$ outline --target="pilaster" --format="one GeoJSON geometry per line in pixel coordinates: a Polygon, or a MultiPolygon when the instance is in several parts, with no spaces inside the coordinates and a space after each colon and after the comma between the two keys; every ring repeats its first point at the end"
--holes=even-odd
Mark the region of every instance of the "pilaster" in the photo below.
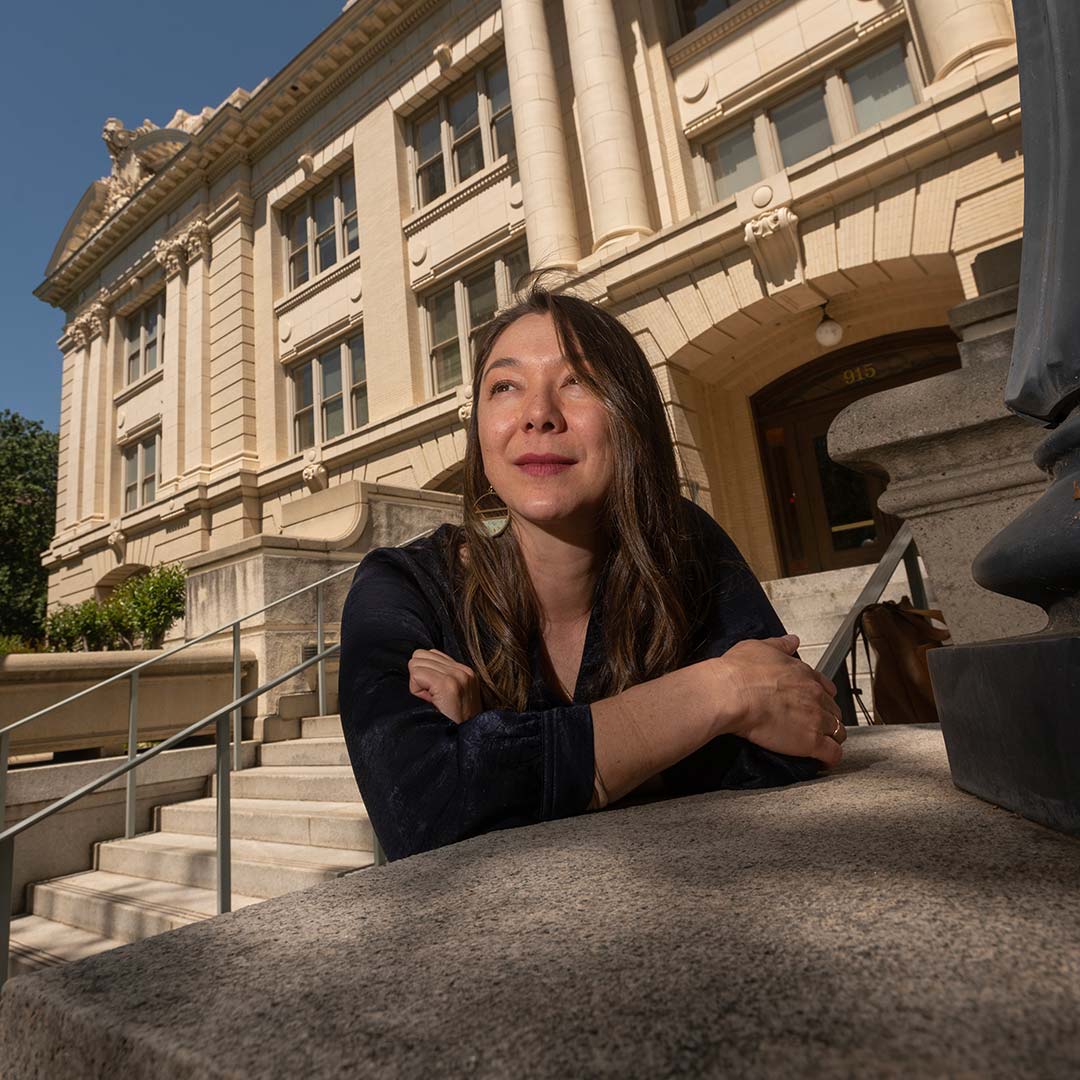
{"type": "Polygon", "coordinates": [[[521,183],[531,266],[573,268],[581,255],[560,102],[543,0],[502,0],[504,34],[518,167],[521,183]]]}
{"type": "Polygon", "coordinates": [[[185,384],[184,375],[185,350],[184,315],[185,300],[184,273],[178,266],[173,272],[166,271],[165,318],[164,346],[161,358],[163,371],[162,394],[161,483],[160,495],[165,495],[173,488],[182,470],[185,404],[183,389],[185,384]]]}
{"type": "Polygon", "coordinates": [[[401,222],[408,203],[408,180],[405,174],[405,151],[400,123],[389,103],[383,103],[364,117],[356,126],[353,146],[358,189],[358,223],[363,279],[364,332],[368,371],[370,420],[374,421],[400,410],[403,403],[418,400],[423,382],[423,359],[420,355],[416,298],[410,286],[408,256],[401,222]],[[378,146],[382,152],[372,155],[367,147],[378,146]]]}

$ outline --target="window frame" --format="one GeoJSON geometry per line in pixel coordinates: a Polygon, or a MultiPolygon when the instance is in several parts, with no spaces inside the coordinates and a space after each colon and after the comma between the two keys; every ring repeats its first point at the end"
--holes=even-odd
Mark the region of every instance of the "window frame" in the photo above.
{"type": "Polygon", "coordinates": [[[676,32],[675,41],[694,34],[701,30],[715,19],[723,17],[740,4],[740,0],[728,0],[727,7],[695,27],[687,28],[685,21],[682,0],[669,0],[669,9],[671,13],[672,23],[676,32]]]}
{"type": "Polygon", "coordinates": [[[329,176],[302,196],[282,209],[281,223],[284,275],[287,295],[309,285],[359,252],[360,244],[358,224],[357,191],[354,165],[350,162],[329,176]],[[328,190],[332,193],[334,219],[332,227],[316,233],[315,200],[325,195],[328,190]],[[319,267],[318,250],[318,239],[332,232],[336,251],[334,261],[325,267],[319,267]],[[298,215],[302,215],[305,223],[305,244],[294,249],[291,225],[298,215]],[[307,277],[299,283],[294,280],[293,261],[303,251],[307,256],[307,277]],[[353,210],[346,212],[342,189],[342,181],[351,175],[353,183],[353,210]],[[348,250],[347,222],[357,221],[355,249],[348,250]]]}
{"type": "Polygon", "coordinates": [[[478,65],[440,93],[437,99],[409,118],[408,160],[411,178],[410,195],[413,212],[425,209],[464,185],[481,172],[493,166],[504,157],[513,158],[517,148],[495,155],[494,123],[506,115],[513,116],[513,103],[507,79],[509,103],[496,113],[492,110],[492,99],[488,91],[489,74],[497,68],[507,66],[506,55],[501,53],[494,59],[478,65]],[[474,83],[477,100],[477,126],[463,135],[455,137],[450,118],[450,101],[467,91],[470,78],[474,83]],[[475,136],[478,130],[481,142],[483,163],[479,170],[459,180],[456,151],[459,146],[475,136]],[[422,162],[419,156],[419,129],[421,124],[437,114],[439,122],[439,153],[422,162]],[[437,159],[441,159],[444,184],[443,193],[425,202],[422,196],[420,180],[422,170],[429,168],[437,159]]]}
{"type": "Polygon", "coordinates": [[[815,73],[815,77],[777,98],[763,103],[748,116],[743,114],[721,128],[713,130],[693,143],[694,173],[703,206],[713,206],[734,197],[736,192],[720,197],[716,195],[714,179],[705,149],[729,137],[748,124],[752,126],[755,149],[762,180],[778,173],[795,169],[816,155],[786,165],[783,160],[778,132],[772,117],[773,112],[820,87],[832,140],[825,149],[831,149],[866,133],[857,128],[853,99],[846,77],[846,71],[900,45],[905,68],[916,106],[926,99],[911,35],[906,33],[857,52],[815,73]]]}
{"type": "Polygon", "coordinates": [[[370,423],[369,414],[362,423],[356,423],[355,396],[358,388],[363,388],[366,403],[368,382],[366,366],[366,346],[363,328],[359,327],[290,363],[287,368],[291,453],[295,455],[358,432],[370,423]],[[337,351],[340,389],[330,396],[324,394],[323,361],[337,351]],[[325,433],[325,413],[327,402],[340,397],[343,431],[332,436],[325,433]],[[302,369],[311,366],[312,390],[312,404],[298,408],[298,381],[302,369]],[[298,436],[297,419],[300,413],[311,410],[313,440],[310,445],[301,446],[298,436]],[[364,358],[364,378],[356,383],[352,377],[352,345],[357,339],[361,342],[364,358]]]}
{"type": "Polygon", "coordinates": [[[161,291],[126,317],[125,321],[123,374],[125,387],[130,386],[163,366],[163,349],[165,332],[166,302],[165,292],[161,291]],[[154,344],[156,361],[152,367],[147,367],[147,345],[152,340],[154,344]],[[139,341],[137,347],[130,336],[137,320],[139,328],[139,341]],[[155,317],[154,335],[148,334],[148,317],[152,313],[155,317]],[[131,376],[132,359],[136,360],[137,372],[131,376]]]}
{"type": "Polygon", "coordinates": [[[120,498],[122,514],[132,513],[157,501],[160,490],[162,472],[161,429],[159,428],[151,432],[135,437],[120,445],[121,457],[120,498]],[[148,446],[152,446],[154,457],[154,468],[152,477],[146,474],[146,455],[148,446]],[[136,464],[134,485],[128,482],[128,463],[132,459],[136,464]],[[149,498],[144,497],[147,480],[152,480],[154,487],[153,497],[149,498]],[[134,495],[134,503],[128,506],[128,495],[130,490],[134,495]]]}
{"type": "Polygon", "coordinates": [[[520,242],[459,268],[452,278],[442,280],[419,299],[424,315],[421,322],[425,355],[425,387],[427,399],[450,392],[460,385],[468,385],[472,377],[473,348],[477,335],[487,326],[490,319],[473,327],[469,312],[468,283],[475,280],[490,269],[494,276],[496,295],[496,306],[492,316],[511,303],[516,282],[511,278],[511,261],[515,255],[524,254],[527,274],[529,269],[527,244],[520,242]],[[433,299],[449,289],[453,290],[457,342],[461,359],[461,381],[451,386],[436,390],[435,369],[435,351],[453,339],[434,341],[433,299]]]}

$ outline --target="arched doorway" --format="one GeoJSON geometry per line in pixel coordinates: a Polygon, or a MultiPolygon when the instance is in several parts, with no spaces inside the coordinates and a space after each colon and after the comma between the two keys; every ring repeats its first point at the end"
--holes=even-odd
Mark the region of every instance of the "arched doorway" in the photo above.
{"type": "Polygon", "coordinates": [[[784,576],[794,576],[878,562],[901,523],[877,509],[877,500],[884,488],[886,478],[857,473],[828,459],[826,436],[830,423],[842,409],[863,396],[947,372],[960,366],[956,337],[947,326],[888,335],[833,352],[778,379],[753,396],[752,403],[775,532],[778,539],[784,576]]]}

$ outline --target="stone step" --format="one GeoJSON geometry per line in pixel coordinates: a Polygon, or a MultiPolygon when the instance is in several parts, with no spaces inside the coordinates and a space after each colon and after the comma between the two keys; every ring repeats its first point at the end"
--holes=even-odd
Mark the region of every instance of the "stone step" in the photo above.
{"type": "Polygon", "coordinates": [[[27,914],[13,919],[11,923],[9,958],[9,976],[15,976],[58,966],[122,946],[127,942],[54,921],[34,914],[27,914]]]}
{"type": "MultiPolygon", "coordinates": [[[[371,864],[374,858],[370,852],[256,840],[234,839],[231,845],[232,888],[248,896],[267,898],[302,889],[371,864]]],[[[95,843],[94,868],[120,874],[168,881],[213,890],[216,880],[216,837],[176,833],[147,833],[132,838],[95,843]]]]}
{"type": "MultiPolygon", "coordinates": [[[[364,851],[372,851],[372,828],[362,803],[309,801],[276,799],[248,799],[230,798],[231,833],[234,838],[301,844],[364,851]]],[[[217,806],[214,797],[159,807],[155,812],[155,829],[162,831],[216,836],[217,806]]]]}
{"type": "Polygon", "coordinates": [[[309,737],[262,744],[259,749],[259,765],[280,766],[298,765],[303,766],[348,766],[350,761],[343,736],[321,738],[309,737]]]}
{"type": "MultiPolygon", "coordinates": [[[[28,908],[34,915],[111,939],[126,942],[135,941],[215,916],[218,912],[216,889],[198,888],[171,882],[118,874],[97,870],[89,871],[28,885],[28,908]]],[[[233,892],[232,911],[260,902],[260,898],[233,892]]]]}
{"type": "Polygon", "coordinates": [[[301,732],[303,738],[339,738],[343,737],[340,715],[332,714],[333,715],[308,717],[301,720],[301,732]]]}
{"type": "MultiPolygon", "coordinates": [[[[231,773],[231,795],[236,798],[304,800],[360,803],[360,795],[352,769],[348,766],[273,766],[265,765],[231,773]]],[[[211,795],[216,794],[216,775],[211,780],[211,795]]]]}

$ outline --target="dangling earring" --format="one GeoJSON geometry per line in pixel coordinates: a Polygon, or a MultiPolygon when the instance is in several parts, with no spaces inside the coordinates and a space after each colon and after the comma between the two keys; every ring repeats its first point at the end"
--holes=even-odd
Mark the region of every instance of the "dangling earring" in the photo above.
{"type": "Polygon", "coordinates": [[[479,519],[489,536],[493,538],[500,536],[505,532],[509,524],[509,509],[504,505],[497,508],[492,508],[485,510],[477,510],[476,508],[482,500],[490,496],[498,497],[492,485],[474,502],[473,507],[474,516],[479,519]]]}

